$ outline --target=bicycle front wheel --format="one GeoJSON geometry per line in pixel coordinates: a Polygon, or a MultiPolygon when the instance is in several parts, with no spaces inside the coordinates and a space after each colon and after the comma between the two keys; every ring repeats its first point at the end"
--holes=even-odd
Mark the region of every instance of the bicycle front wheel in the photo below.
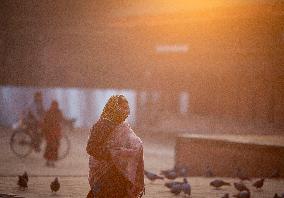
{"type": "Polygon", "coordinates": [[[31,135],[25,132],[24,129],[20,129],[16,131],[15,130],[10,139],[10,147],[13,153],[17,156],[23,158],[29,155],[32,151],[32,139],[31,135]]]}

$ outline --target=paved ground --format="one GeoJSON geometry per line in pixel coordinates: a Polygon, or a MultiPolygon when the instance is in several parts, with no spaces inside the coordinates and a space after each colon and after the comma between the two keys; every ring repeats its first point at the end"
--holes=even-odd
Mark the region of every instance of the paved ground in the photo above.
{"type": "MultiPolygon", "coordinates": [[[[25,159],[20,159],[13,155],[9,148],[9,138],[12,132],[4,129],[0,129],[0,156],[1,160],[0,165],[0,193],[11,193],[30,198],[47,197],[85,197],[88,187],[87,175],[88,171],[88,157],[85,151],[85,146],[88,132],[85,130],[78,130],[68,134],[71,139],[72,147],[70,154],[67,158],[57,163],[56,168],[49,168],[44,166],[45,163],[42,159],[42,154],[37,154],[33,153],[25,159]],[[17,178],[16,175],[20,174],[24,171],[26,171],[31,175],[28,190],[24,191],[19,190],[16,185],[17,178]],[[60,190],[57,194],[50,193],[49,184],[58,175],[62,186],[60,190]]],[[[145,169],[155,172],[163,169],[167,169],[172,167],[174,163],[174,138],[168,135],[160,136],[155,135],[147,136],[143,135],[142,138],[144,142],[145,158],[145,169]]],[[[215,178],[192,177],[188,179],[192,187],[192,198],[215,198],[220,197],[227,192],[234,195],[236,192],[233,187],[227,187],[217,190],[209,187],[209,182],[215,178]]],[[[272,198],[275,192],[280,193],[284,192],[284,180],[273,180],[269,179],[265,183],[263,190],[257,191],[252,188],[250,182],[246,182],[248,186],[252,189],[252,198],[272,198]]],[[[152,183],[146,180],[146,198],[155,197],[160,198],[175,197],[163,185],[165,181],[159,181],[152,183]]],[[[237,180],[231,178],[222,178],[227,181],[232,182],[237,180]]]]}

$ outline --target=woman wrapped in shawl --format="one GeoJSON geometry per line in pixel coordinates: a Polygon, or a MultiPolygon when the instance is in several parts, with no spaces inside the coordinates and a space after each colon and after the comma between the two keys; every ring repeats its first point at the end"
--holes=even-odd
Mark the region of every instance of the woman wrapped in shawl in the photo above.
{"type": "Polygon", "coordinates": [[[125,121],[130,112],[127,99],[122,95],[115,95],[110,98],[104,108],[100,118],[91,129],[89,138],[86,150],[90,156],[89,161],[89,183],[91,189],[87,197],[106,198],[133,198],[142,197],[144,190],[144,172],[143,149],[142,142],[138,136],[133,131],[127,122],[125,121]]]}
{"type": "Polygon", "coordinates": [[[63,115],[58,106],[58,105],[57,101],[52,101],[52,103],[50,108],[46,113],[43,122],[42,130],[46,140],[46,147],[44,155],[44,157],[47,161],[45,165],[54,167],[55,166],[54,162],[58,159],[58,150],[60,145],[61,133],[61,124],[63,115]]]}

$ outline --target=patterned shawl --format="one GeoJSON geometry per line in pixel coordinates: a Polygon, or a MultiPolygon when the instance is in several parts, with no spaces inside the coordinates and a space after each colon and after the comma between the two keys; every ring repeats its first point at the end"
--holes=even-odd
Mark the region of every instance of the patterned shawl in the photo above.
{"type": "Polygon", "coordinates": [[[97,181],[105,174],[114,166],[132,183],[131,189],[128,189],[128,198],[135,198],[140,196],[144,189],[144,170],[143,149],[142,142],[138,136],[134,133],[129,124],[123,122],[116,127],[106,143],[106,147],[110,154],[111,161],[115,163],[111,164],[104,160],[98,160],[91,156],[90,155],[89,164],[90,169],[89,174],[89,183],[92,189],[96,181],[97,181]]]}

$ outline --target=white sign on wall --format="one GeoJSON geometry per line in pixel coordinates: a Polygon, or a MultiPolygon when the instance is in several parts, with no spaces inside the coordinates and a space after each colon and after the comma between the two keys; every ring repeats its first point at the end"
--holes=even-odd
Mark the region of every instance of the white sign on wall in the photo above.
{"type": "Polygon", "coordinates": [[[173,45],[157,45],[155,48],[156,52],[159,53],[185,53],[187,52],[189,48],[188,49],[188,45],[184,44],[175,44],[173,45]]]}

